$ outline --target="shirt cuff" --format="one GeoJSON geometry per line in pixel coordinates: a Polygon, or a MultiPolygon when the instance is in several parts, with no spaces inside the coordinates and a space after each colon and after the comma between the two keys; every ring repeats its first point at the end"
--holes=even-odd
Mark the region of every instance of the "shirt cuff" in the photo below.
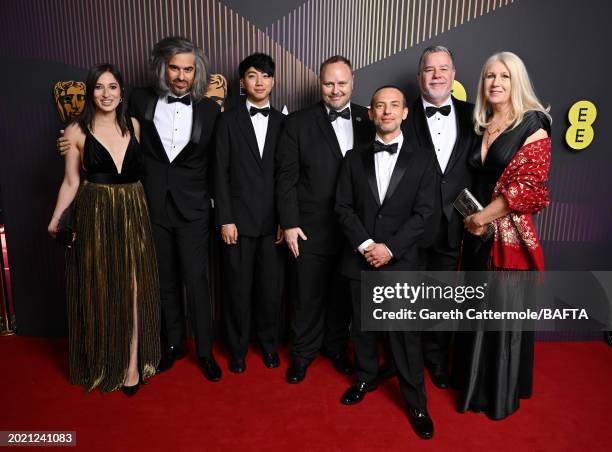
{"type": "Polygon", "coordinates": [[[389,254],[391,257],[392,258],[394,257],[393,254],[389,248],[385,245],[385,247],[389,253],[389,254]]]}
{"type": "Polygon", "coordinates": [[[371,244],[375,242],[371,239],[369,239],[365,241],[358,247],[358,250],[363,256],[365,249],[371,244]]]}

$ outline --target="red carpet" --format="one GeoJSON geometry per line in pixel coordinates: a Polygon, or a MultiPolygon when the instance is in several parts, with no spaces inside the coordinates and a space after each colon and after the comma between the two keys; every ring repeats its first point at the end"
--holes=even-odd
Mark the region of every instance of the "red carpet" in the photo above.
{"type": "Polygon", "coordinates": [[[454,392],[437,390],[427,381],[429,409],[435,423],[435,438],[428,442],[419,440],[412,431],[404,414],[396,380],[387,381],[358,406],[344,407],[338,400],[351,380],[336,373],[327,360],[317,359],[309,369],[307,379],[297,386],[284,383],[287,360],[285,355],[280,369],[267,370],[257,353],[249,353],[246,374],[236,375],[227,372],[227,357],[217,356],[225,375],[220,383],[210,383],[204,379],[192,358],[181,359],[169,372],[155,377],[131,400],[119,392],[89,394],[67,382],[67,353],[65,340],[15,337],[0,338],[0,430],[76,430],[78,449],[90,451],[128,450],[213,451],[219,450],[352,451],[447,450],[609,450],[612,443],[612,349],[603,343],[537,343],[536,348],[536,370],[534,398],[522,402],[520,410],[508,419],[496,422],[475,413],[458,414],[454,408],[454,392]]]}

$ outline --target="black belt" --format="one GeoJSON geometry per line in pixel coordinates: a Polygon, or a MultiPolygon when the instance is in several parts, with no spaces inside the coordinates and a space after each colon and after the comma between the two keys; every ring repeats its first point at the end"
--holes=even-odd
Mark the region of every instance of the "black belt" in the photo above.
{"type": "Polygon", "coordinates": [[[93,173],[91,174],[85,174],[85,180],[92,183],[101,184],[125,184],[134,183],[139,181],[138,177],[133,175],[129,176],[120,174],[106,173],[93,173]]]}

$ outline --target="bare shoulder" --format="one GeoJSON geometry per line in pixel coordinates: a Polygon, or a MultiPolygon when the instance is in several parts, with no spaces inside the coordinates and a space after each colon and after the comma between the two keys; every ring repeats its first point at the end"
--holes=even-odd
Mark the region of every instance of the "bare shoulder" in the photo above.
{"type": "Polygon", "coordinates": [[[82,130],[78,123],[74,122],[69,125],[65,128],[64,136],[71,144],[75,146],[80,150],[84,144],[85,139],[85,135],[82,130]]]}
{"type": "Polygon", "coordinates": [[[543,129],[538,129],[537,131],[528,137],[525,141],[523,145],[526,145],[539,140],[544,139],[548,137],[548,133],[543,129]]]}
{"type": "Polygon", "coordinates": [[[67,126],[65,130],[64,135],[67,139],[76,138],[80,136],[84,136],[84,134],[81,128],[78,123],[74,122],[67,126]]]}

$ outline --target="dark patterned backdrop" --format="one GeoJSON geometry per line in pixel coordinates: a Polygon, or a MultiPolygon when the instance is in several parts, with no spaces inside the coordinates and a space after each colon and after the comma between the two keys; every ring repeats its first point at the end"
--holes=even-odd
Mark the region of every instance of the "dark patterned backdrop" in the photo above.
{"type": "Polygon", "coordinates": [[[603,49],[608,40],[607,19],[612,11],[607,1],[535,0],[278,0],[256,2],[245,0],[80,0],[3,0],[0,18],[0,52],[3,62],[0,113],[1,128],[0,181],[19,331],[27,335],[55,335],[65,333],[63,290],[63,258],[60,250],[45,234],[62,176],[62,162],[53,148],[60,124],[51,98],[51,87],[56,80],[82,79],[89,65],[106,60],[119,64],[129,85],[147,84],[147,56],[153,44],[165,35],[178,34],[191,38],[208,52],[213,70],[230,79],[230,102],[236,101],[236,66],[243,57],[255,51],[269,52],[278,63],[273,103],[292,112],[318,99],[317,72],[320,61],[337,52],[351,58],[356,69],[355,100],[366,105],[374,87],[392,82],[405,88],[410,98],[417,95],[415,77],[418,55],[427,45],[442,44],[454,49],[457,60],[457,77],[472,100],[481,64],[493,51],[513,50],[525,60],[541,99],[553,106],[553,164],[550,183],[554,202],[537,219],[549,269],[610,269],[612,214],[608,195],[611,191],[610,129],[609,57],[603,49]],[[565,117],[570,106],[581,98],[590,100],[599,108],[593,144],[581,152],[572,151],[562,142],[569,123],[565,117]]]}

